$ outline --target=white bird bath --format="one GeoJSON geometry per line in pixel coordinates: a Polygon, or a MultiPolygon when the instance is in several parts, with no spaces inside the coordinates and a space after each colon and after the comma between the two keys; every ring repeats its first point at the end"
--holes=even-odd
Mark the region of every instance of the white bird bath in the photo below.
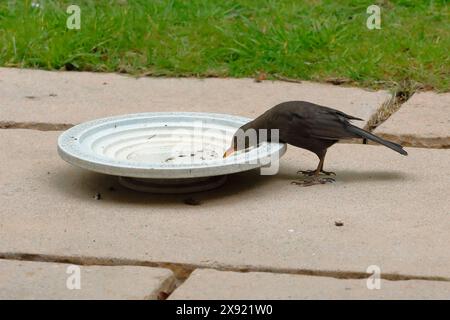
{"type": "Polygon", "coordinates": [[[256,168],[269,164],[271,160],[280,158],[286,152],[286,145],[281,143],[262,143],[256,148],[238,152],[224,159],[223,154],[230,145],[232,137],[239,127],[252,119],[224,114],[202,113],[172,112],[170,113],[143,113],[104,118],[83,123],[75,126],[62,133],[58,140],[58,153],[65,161],[82,168],[106,174],[118,176],[121,184],[135,190],[156,193],[182,193],[202,191],[218,187],[226,181],[226,175],[256,168]]]}

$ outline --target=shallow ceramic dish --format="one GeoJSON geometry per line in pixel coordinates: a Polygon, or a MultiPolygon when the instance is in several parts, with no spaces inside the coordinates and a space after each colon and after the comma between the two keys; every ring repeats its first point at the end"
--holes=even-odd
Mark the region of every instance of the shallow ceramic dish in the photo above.
{"type": "Polygon", "coordinates": [[[233,135],[237,129],[252,119],[224,114],[174,112],[172,113],[145,113],[125,115],[94,120],[77,125],[62,133],[58,140],[58,153],[66,161],[72,164],[89,170],[122,177],[120,182],[125,186],[142,191],[159,192],[193,192],[217,187],[225,181],[224,175],[253,169],[269,164],[271,160],[281,157],[286,149],[286,145],[281,143],[263,143],[256,147],[223,159],[223,153],[229,147],[233,135]]]}

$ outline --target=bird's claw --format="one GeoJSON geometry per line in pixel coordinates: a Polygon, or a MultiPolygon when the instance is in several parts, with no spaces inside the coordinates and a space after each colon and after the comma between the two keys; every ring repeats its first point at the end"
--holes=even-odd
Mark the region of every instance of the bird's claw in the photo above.
{"type": "Polygon", "coordinates": [[[297,174],[301,174],[307,176],[311,176],[315,174],[315,170],[301,170],[297,171],[297,174]]]}
{"type": "MultiPolygon", "coordinates": [[[[300,170],[296,172],[298,173],[296,174],[301,174],[307,176],[314,176],[312,175],[316,174],[316,170],[300,170]]],[[[327,175],[327,176],[332,175],[336,176],[336,172],[326,171],[323,170],[319,172],[322,174],[327,175]]]]}
{"type": "Polygon", "coordinates": [[[304,180],[292,181],[291,184],[294,184],[299,186],[306,187],[319,184],[322,184],[335,182],[335,180],[334,178],[326,177],[313,177],[315,178],[304,180]]]}

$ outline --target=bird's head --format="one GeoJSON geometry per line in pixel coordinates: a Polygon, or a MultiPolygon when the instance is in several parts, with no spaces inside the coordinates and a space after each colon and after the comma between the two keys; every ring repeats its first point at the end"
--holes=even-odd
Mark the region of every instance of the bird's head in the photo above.
{"type": "Polygon", "coordinates": [[[223,156],[223,158],[225,158],[231,155],[238,150],[237,136],[235,135],[234,135],[230,146],[225,152],[223,156]]]}
{"type": "Polygon", "coordinates": [[[233,136],[230,146],[224,153],[223,158],[225,158],[231,155],[236,151],[246,149],[252,146],[256,146],[258,143],[258,131],[252,127],[252,122],[251,122],[239,128],[233,136]]]}

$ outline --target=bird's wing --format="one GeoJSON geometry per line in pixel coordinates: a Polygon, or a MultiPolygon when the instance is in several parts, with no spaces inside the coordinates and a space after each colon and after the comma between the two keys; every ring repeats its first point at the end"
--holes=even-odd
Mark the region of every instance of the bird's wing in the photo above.
{"type": "Polygon", "coordinates": [[[317,110],[320,113],[326,113],[335,114],[344,117],[345,119],[352,120],[356,120],[363,121],[363,119],[349,115],[341,111],[327,107],[323,106],[320,106],[316,105],[316,108],[321,108],[317,110]]]}
{"type": "Polygon", "coordinates": [[[337,140],[347,138],[351,138],[355,136],[353,133],[347,130],[349,123],[345,114],[342,114],[333,110],[320,109],[312,112],[304,113],[294,113],[291,122],[291,128],[295,128],[296,132],[305,137],[333,140],[337,140]]]}
{"type": "Polygon", "coordinates": [[[338,110],[302,101],[292,101],[283,103],[276,106],[266,112],[261,116],[254,120],[253,123],[256,127],[261,128],[279,129],[280,136],[280,140],[290,143],[300,138],[307,139],[319,139],[336,140],[353,137],[357,136],[346,128],[350,125],[349,120],[363,120],[358,118],[348,115],[338,110]]]}

